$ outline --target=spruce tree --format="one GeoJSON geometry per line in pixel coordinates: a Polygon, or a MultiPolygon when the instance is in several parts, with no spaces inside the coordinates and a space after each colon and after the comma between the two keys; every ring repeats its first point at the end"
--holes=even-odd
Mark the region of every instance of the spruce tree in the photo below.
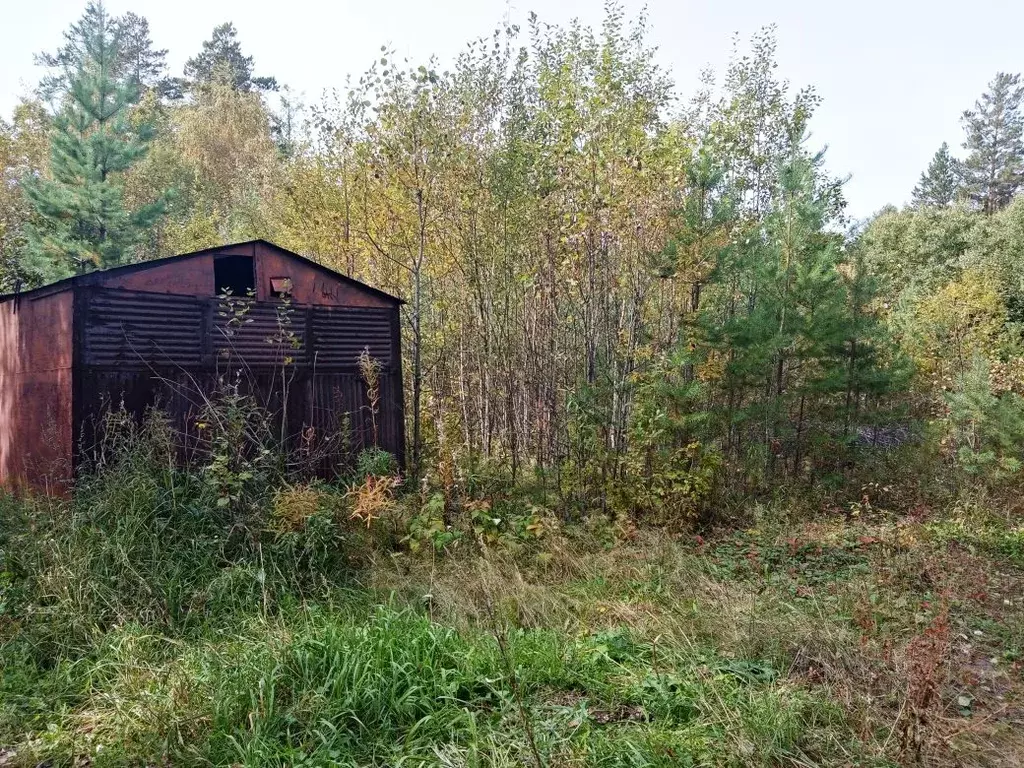
{"type": "Polygon", "coordinates": [[[988,87],[988,91],[975,103],[974,111],[966,111],[962,118],[966,134],[964,148],[970,152],[963,165],[966,190],[972,200],[986,213],[991,214],[1006,207],[1024,182],[1024,116],[1020,111],[1024,90],[1020,83],[1020,76],[999,72],[988,87]]]}
{"type": "Polygon", "coordinates": [[[959,191],[958,164],[949,151],[948,143],[943,142],[931,161],[926,171],[921,174],[920,181],[913,191],[912,203],[916,207],[924,207],[943,208],[948,206],[957,198],[959,191]]]}
{"type": "Polygon", "coordinates": [[[130,77],[116,77],[121,54],[119,33],[101,3],[91,4],[77,29],[82,51],[81,63],[69,79],[69,89],[54,120],[50,141],[50,178],[28,177],[24,190],[36,213],[37,221],[26,227],[27,244],[22,262],[27,272],[42,280],[56,279],[92,269],[111,267],[131,259],[134,247],[163,211],[163,199],[130,211],[125,208],[119,177],[146,153],[153,131],[151,125],[129,121],[129,108],[139,100],[139,90],[130,77]]]}

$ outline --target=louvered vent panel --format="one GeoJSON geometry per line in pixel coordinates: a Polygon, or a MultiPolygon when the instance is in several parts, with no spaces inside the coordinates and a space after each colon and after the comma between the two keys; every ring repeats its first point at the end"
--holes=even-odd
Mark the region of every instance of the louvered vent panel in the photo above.
{"type": "Polygon", "coordinates": [[[381,361],[383,366],[390,367],[392,363],[392,346],[391,311],[386,309],[356,308],[314,308],[312,314],[313,351],[317,367],[355,367],[362,351],[367,348],[371,356],[381,361]]]}
{"type": "Polygon", "coordinates": [[[213,348],[218,360],[229,360],[252,367],[279,366],[287,359],[290,365],[302,365],[305,361],[305,310],[301,308],[285,310],[272,305],[257,305],[253,304],[242,315],[225,312],[219,305],[214,314],[213,348]]]}
{"type": "Polygon", "coordinates": [[[202,356],[202,302],[190,297],[120,291],[97,291],[89,297],[84,326],[85,359],[88,364],[100,366],[187,366],[200,364],[202,356]]]}

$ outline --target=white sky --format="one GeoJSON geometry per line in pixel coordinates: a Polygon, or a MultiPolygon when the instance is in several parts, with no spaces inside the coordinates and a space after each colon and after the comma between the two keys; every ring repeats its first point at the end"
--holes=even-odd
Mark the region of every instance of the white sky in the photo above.
{"type": "MultiPolygon", "coordinates": [[[[846,188],[852,216],[862,217],[889,203],[906,202],[919,174],[943,139],[957,150],[962,139],[958,115],[976,99],[996,71],[1024,71],[1024,3],[1019,0],[978,0],[968,3],[939,0],[650,0],[625,0],[630,15],[647,5],[652,41],[659,49],[660,62],[672,71],[680,97],[689,98],[702,66],[724,67],[733,31],[746,38],[762,25],[778,24],[780,73],[795,86],[813,83],[825,101],[811,125],[813,145],[828,144],[828,165],[834,173],[852,176],[846,188]]],[[[257,74],[273,75],[312,102],[326,88],[343,85],[346,74],[359,75],[386,43],[418,63],[435,53],[445,66],[469,39],[490,33],[506,15],[523,27],[531,9],[544,21],[562,24],[575,16],[596,27],[602,18],[602,0],[401,0],[354,1],[350,0],[107,0],[113,14],[131,10],[148,18],[156,47],[168,48],[171,70],[176,75],[218,23],[234,21],[245,52],[255,57],[257,74]]],[[[32,53],[57,47],[67,26],[81,15],[86,0],[0,0],[0,113],[8,116],[17,98],[32,88],[40,73],[32,64],[32,53]]]]}

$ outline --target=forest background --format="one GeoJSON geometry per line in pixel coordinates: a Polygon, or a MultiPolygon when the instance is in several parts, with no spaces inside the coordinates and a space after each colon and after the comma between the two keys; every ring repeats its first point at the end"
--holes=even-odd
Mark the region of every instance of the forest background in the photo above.
{"type": "Polygon", "coordinates": [[[5,647],[0,732],[23,756],[98,759],[97,732],[125,758],[256,764],[387,764],[401,755],[417,764],[668,764],[685,752],[697,764],[880,764],[1020,757],[1021,553],[1019,494],[1024,446],[1024,88],[1017,73],[995,72],[921,175],[910,202],[856,222],[812,132],[819,94],[780,79],[773,28],[736,42],[724,72],[703,74],[698,91],[680,95],[648,41],[647,21],[609,2],[601,25],[505,25],[466,46],[449,67],[397,58],[385,45],[365,72],[306,105],[247,54],[232,23],[219,25],[179,73],[170,73],[142,15],[113,16],[93,2],[51,51],[39,53],[39,85],[0,124],[0,289],[9,293],[82,272],[262,237],[405,299],[402,321],[409,462],[400,477],[389,456],[366,450],[328,487],[284,467],[252,404],[229,387],[211,407],[208,462],[176,470],[165,423],[111,424],[109,450],[69,501],[7,499],[0,537],[0,635],[5,647]],[[353,585],[404,604],[354,619],[353,585]],[[321,648],[347,649],[367,663],[365,679],[321,648]],[[615,726],[592,742],[579,723],[615,726]],[[62,703],[56,716],[37,689],[62,703]]]}

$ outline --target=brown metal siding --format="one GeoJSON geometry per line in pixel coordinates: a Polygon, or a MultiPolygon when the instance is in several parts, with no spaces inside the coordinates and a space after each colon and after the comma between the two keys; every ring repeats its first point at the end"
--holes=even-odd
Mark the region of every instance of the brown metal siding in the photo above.
{"type": "Polygon", "coordinates": [[[290,277],[293,283],[292,298],[296,304],[316,306],[342,306],[390,308],[395,303],[325,270],[319,269],[293,258],[286,252],[268,243],[256,243],[254,247],[257,276],[257,299],[263,301],[270,300],[270,280],[274,277],[290,277]]]}
{"type": "Polygon", "coordinates": [[[108,273],[98,273],[89,276],[91,281],[103,287],[189,296],[212,296],[214,291],[213,257],[210,253],[177,261],[162,261],[147,268],[126,272],[114,270],[108,273]]]}
{"type": "Polygon", "coordinates": [[[83,363],[92,366],[196,366],[201,364],[204,341],[203,313],[205,301],[191,297],[101,289],[82,290],[86,323],[81,339],[83,363]]]}
{"type": "Polygon", "coordinates": [[[332,453],[319,468],[324,475],[332,474],[349,453],[329,438],[346,422],[351,430],[351,452],[374,442],[404,458],[404,432],[398,299],[314,265],[271,244],[255,241],[74,278],[21,296],[0,299],[0,486],[62,491],[69,487],[78,446],[87,446],[105,409],[122,405],[138,415],[153,403],[167,411],[181,430],[185,454],[196,447],[195,420],[220,377],[243,372],[249,388],[279,423],[282,408],[287,407],[287,432],[294,448],[300,435],[332,445],[332,453]],[[223,255],[250,256],[255,260],[256,302],[233,324],[214,292],[214,263],[223,255]],[[384,363],[380,408],[374,427],[357,359],[364,348],[384,363]],[[276,277],[291,278],[291,310],[282,313],[278,299],[271,301],[270,280],[276,277]],[[288,404],[282,403],[281,372],[287,356],[288,404]]]}
{"type": "Polygon", "coordinates": [[[314,341],[314,360],[316,367],[349,367],[357,365],[361,354],[366,348],[371,356],[381,361],[383,366],[390,367],[395,361],[391,328],[392,310],[365,308],[312,308],[311,313],[311,328],[314,341]]]}
{"type": "MultiPolygon", "coordinates": [[[[380,409],[375,420],[370,411],[363,379],[354,372],[311,373],[298,371],[289,381],[286,442],[293,453],[306,440],[329,449],[316,466],[318,475],[330,479],[348,466],[360,448],[377,444],[404,460],[403,429],[400,410],[394,406],[400,396],[394,389],[395,377],[382,377],[380,409]],[[343,426],[348,428],[347,442],[342,442],[343,426]]],[[[165,412],[179,435],[183,457],[190,461],[201,448],[201,436],[196,427],[204,410],[206,400],[216,388],[219,380],[235,381],[233,374],[179,370],[162,372],[109,369],[90,369],[81,373],[85,405],[81,413],[83,442],[87,450],[93,445],[103,415],[110,407],[122,407],[139,418],[153,404],[165,412]]],[[[250,372],[240,378],[242,391],[252,395],[266,411],[271,424],[276,426],[281,420],[282,391],[280,375],[250,372]]]]}
{"type": "Polygon", "coordinates": [[[73,302],[70,290],[55,293],[10,299],[0,304],[0,485],[12,490],[33,489],[60,492],[66,489],[70,477],[72,445],[72,372],[73,302]]]}
{"type": "Polygon", "coordinates": [[[310,366],[317,370],[357,367],[361,353],[366,350],[386,368],[394,364],[391,333],[391,318],[396,309],[350,307],[333,308],[285,306],[279,303],[258,303],[236,313],[215,302],[213,329],[213,350],[217,360],[238,360],[250,366],[280,366],[287,357],[288,364],[297,367],[310,366]]]}
{"type": "Polygon", "coordinates": [[[200,442],[195,426],[206,401],[224,379],[237,381],[268,411],[273,424],[280,424],[284,389],[288,393],[286,439],[294,449],[303,437],[331,448],[318,470],[330,477],[359,449],[375,443],[404,459],[399,350],[395,349],[398,308],[312,307],[276,302],[235,302],[232,306],[220,299],[164,295],[112,289],[79,287],[81,314],[78,422],[85,446],[95,443],[96,428],[107,409],[121,405],[138,416],[154,404],[167,412],[181,435],[186,458],[200,442]],[[374,419],[357,361],[364,348],[383,363],[379,412],[374,419]],[[339,442],[343,425],[348,425],[350,444],[339,442]]]}
{"type": "Polygon", "coordinates": [[[304,309],[290,306],[259,303],[240,308],[236,313],[216,300],[209,300],[213,316],[212,348],[216,361],[245,365],[251,368],[278,367],[285,364],[295,368],[304,365],[306,350],[306,313],[304,309]]]}
{"type": "Polygon", "coordinates": [[[129,366],[133,367],[196,366],[232,361],[254,368],[286,364],[295,367],[311,366],[315,369],[356,369],[364,349],[387,369],[396,364],[392,323],[397,309],[350,307],[306,307],[276,302],[225,301],[101,288],[81,289],[86,322],[81,337],[83,363],[90,366],[129,366]]]}
{"type": "Polygon", "coordinates": [[[287,277],[292,279],[292,300],[296,305],[347,306],[389,308],[396,303],[354,282],[295,258],[286,251],[271,244],[258,242],[228,246],[175,260],[163,260],[143,268],[126,271],[117,270],[88,276],[92,284],[110,288],[201,297],[215,297],[214,260],[221,256],[249,256],[255,260],[256,276],[256,300],[261,301],[272,300],[270,280],[275,277],[287,277]]]}

